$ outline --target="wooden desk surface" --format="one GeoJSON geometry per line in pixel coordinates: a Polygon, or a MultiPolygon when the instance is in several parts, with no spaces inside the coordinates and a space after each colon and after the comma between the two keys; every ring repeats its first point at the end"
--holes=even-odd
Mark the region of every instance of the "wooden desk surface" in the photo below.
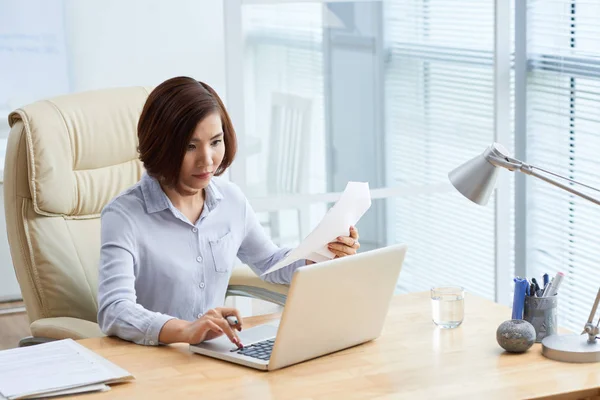
{"type": "MultiPolygon", "coordinates": [[[[496,343],[495,332],[499,324],[511,316],[508,308],[469,294],[465,299],[465,321],[458,329],[441,331],[431,323],[431,309],[428,292],[396,296],[393,300],[382,336],[375,341],[272,372],[264,372],[190,353],[187,346],[182,344],[158,347],[139,346],[113,338],[82,339],[82,344],[127,370],[137,378],[133,382],[113,386],[110,392],[78,396],[85,399],[100,398],[167,398],[179,400],[185,398],[222,399],[360,399],[366,398],[455,399],[509,399],[550,397],[563,399],[600,398],[600,364],[568,364],[549,360],[541,355],[541,345],[537,344],[524,354],[512,355],[504,352],[496,343]]],[[[266,318],[255,317],[253,323],[264,322],[266,318]]]]}

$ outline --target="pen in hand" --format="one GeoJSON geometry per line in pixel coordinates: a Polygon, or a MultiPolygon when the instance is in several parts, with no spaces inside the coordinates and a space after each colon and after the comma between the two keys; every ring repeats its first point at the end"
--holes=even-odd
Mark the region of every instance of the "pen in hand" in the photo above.
{"type": "MultiPolygon", "coordinates": [[[[238,321],[239,322],[236,316],[230,315],[232,316],[227,316],[226,319],[228,322],[230,326],[234,326],[238,325],[238,321]]],[[[238,344],[238,348],[240,349],[244,348],[244,345],[240,341],[238,344]]],[[[240,330],[241,332],[241,328],[240,326],[240,330]]]]}

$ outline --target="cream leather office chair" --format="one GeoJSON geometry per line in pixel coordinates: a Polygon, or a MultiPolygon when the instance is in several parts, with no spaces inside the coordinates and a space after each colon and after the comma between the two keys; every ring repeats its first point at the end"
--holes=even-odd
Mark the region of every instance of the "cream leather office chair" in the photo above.
{"type": "MultiPolygon", "coordinates": [[[[122,191],[139,180],[143,171],[142,165],[137,156],[136,126],[144,102],[149,92],[143,86],[87,92],[63,96],[30,104],[10,114],[9,121],[11,128],[7,149],[4,178],[5,211],[11,256],[31,324],[32,337],[23,339],[20,344],[25,345],[66,338],[76,339],[103,336],[97,324],[97,289],[100,242],[100,213],[105,204],[122,191]]],[[[256,297],[282,305],[285,301],[287,286],[270,284],[262,281],[246,265],[234,269],[227,295],[256,297]]]]}

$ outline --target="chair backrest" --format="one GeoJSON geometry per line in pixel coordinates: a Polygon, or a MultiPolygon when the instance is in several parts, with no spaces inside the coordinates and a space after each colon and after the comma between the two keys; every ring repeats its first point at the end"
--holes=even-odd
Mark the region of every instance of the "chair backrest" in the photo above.
{"type": "Polygon", "coordinates": [[[10,131],[7,148],[4,177],[5,210],[9,243],[14,267],[30,321],[52,317],[73,317],[96,322],[98,269],[100,242],[100,214],[103,207],[116,195],[139,180],[143,169],[137,153],[137,122],[149,90],[143,86],[95,91],[62,96],[34,103],[12,112],[9,117],[10,131]]]}
{"type": "Polygon", "coordinates": [[[308,152],[310,148],[310,136],[312,100],[291,94],[275,93],[272,96],[272,106],[269,156],[267,178],[267,189],[270,194],[283,194],[300,193],[306,190],[308,152]]]}

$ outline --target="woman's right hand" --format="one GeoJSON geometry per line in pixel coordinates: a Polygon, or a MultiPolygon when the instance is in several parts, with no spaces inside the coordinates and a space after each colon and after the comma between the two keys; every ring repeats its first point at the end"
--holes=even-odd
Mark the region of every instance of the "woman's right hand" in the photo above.
{"type": "Polygon", "coordinates": [[[189,323],[183,329],[182,334],[185,342],[192,344],[200,343],[205,340],[210,340],[225,334],[233,344],[240,348],[243,346],[235,330],[242,331],[242,320],[238,310],[234,308],[216,308],[208,311],[200,318],[195,321],[189,323]],[[229,316],[235,316],[239,324],[232,326],[229,323],[225,318],[229,316]]]}

